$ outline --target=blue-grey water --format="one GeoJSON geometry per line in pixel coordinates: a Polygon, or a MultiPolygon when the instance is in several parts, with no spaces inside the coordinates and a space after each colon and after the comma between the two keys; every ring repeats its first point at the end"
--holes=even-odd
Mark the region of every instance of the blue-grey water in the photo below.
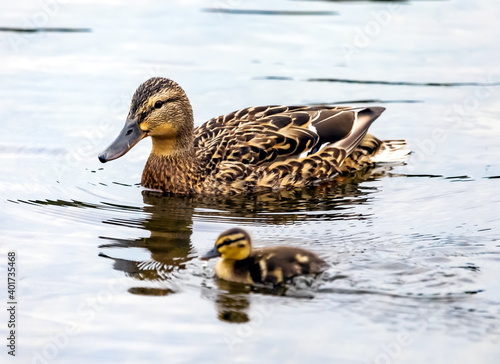
{"type": "Polygon", "coordinates": [[[346,363],[500,363],[500,80],[499,5],[494,1],[253,1],[231,0],[158,2],[34,0],[1,4],[0,18],[0,281],[7,281],[7,252],[17,253],[17,327],[16,358],[7,355],[7,284],[0,289],[1,363],[346,363]],[[145,139],[121,159],[102,165],[96,155],[113,140],[123,125],[134,89],[151,75],[173,78],[185,89],[193,105],[197,125],[214,116],[248,106],[271,104],[322,104],[379,105],[388,108],[370,130],[381,139],[406,138],[413,152],[407,164],[378,175],[350,177],[321,190],[310,189],[248,197],[205,199],[165,197],[145,193],[138,183],[151,143],[145,139]],[[284,297],[221,282],[213,279],[213,261],[202,263],[196,257],[210,248],[220,231],[239,225],[251,231],[256,244],[266,246],[286,244],[308,248],[325,257],[331,268],[316,282],[297,282],[284,297]]]}

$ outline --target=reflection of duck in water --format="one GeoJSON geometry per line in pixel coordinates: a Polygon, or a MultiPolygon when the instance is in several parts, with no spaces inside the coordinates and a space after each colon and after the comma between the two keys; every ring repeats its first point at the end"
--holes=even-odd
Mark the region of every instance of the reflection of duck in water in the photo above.
{"type": "Polygon", "coordinates": [[[191,242],[192,226],[192,219],[194,207],[191,199],[179,197],[159,195],[145,191],[143,195],[146,206],[142,209],[147,213],[147,217],[136,221],[126,220],[107,220],[106,223],[123,225],[142,228],[150,232],[150,236],[136,239],[129,239],[106,237],[101,237],[109,242],[98,246],[103,249],[126,248],[130,248],[142,251],[150,251],[151,259],[139,261],[114,257],[109,253],[99,255],[114,260],[114,269],[124,272],[128,276],[143,282],[140,286],[129,289],[131,293],[150,295],[165,295],[175,291],[161,283],[161,288],[151,286],[150,282],[161,282],[170,281],[169,285],[176,284],[171,281],[173,275],[177,272],[184,270],[189,261],[195,257],[191,242]]]}
{"type": "Polygon", "coordinates": [[[255,296],[250,295],[254,289],[254,287],[248,285],[244,285],[222,280],[218,280],[214,282],[215,284],[215,289],[209,288],[202,289],[202,296],[215,303],[217,311],[217,317],[222,321],[234,323],[244,323],[250,321],[251,301],[255,299],[255,296]]]}
{"type": "Polygon", "coordinates": [[[404,162],[407,154],[405,141],[382,141],[366,133],[372,122],[385,110],[381,107],[338,107],[274,106],[252,107],[214,118],[194,129],[192,108],[188,99],[181,87],[171,80],[157,77],[151,79],[140,85],[133,97],[128,117],[125,126],[117,138],[99,157],[101,163],[121,157],[145,136],[151,136],[153,148],[142,175],[142,185],[149,188],[180,195],[245,193],[315,185],[343,173],[351,172],[371,166],[380,161],[404,162]]]}
{"type": "Polygon", "coordinates": [[[248,284],[266,284],[279,285],[296,276],[321,273],[327,267],[327,263],[315,254],[309,251],[300,248],[283,246],[252,249],[251,239],[248,233],[240,228],[234,228],[222,233],[215,242],[214,248],[200,258],[206,260],[219,256],[223,259],[218,261],[215,270],[217,276],[222,279],[234,282],[248,284]]]}

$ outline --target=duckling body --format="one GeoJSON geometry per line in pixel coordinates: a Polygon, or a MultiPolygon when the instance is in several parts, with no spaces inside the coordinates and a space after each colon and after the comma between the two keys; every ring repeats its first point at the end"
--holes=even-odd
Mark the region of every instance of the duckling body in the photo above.
{"type": "Polygon", "coordinates": [[[374,165],[377,155],[391,151],[401,159],[399,151],[405,147],[404,141],[382,141],[367,133],[369,126],[385,109],[380,107],[350,107],[264,106],[247,108],[214,118],[194,129],[192,109],[188,99],[181,87],[173,81],[163,78],[153,78],[140,85],[133,97],[131,107],[125,126],[117,139],[98,157],[103,163],[120,157],[146,136],[151,136],[153,143],[152,151],[144,169],[141,183],[144,187],[178,195],[248,193],[313,185],[333,178],[337,175],[374,165]]]}
{"type": "Polygon", "coordinates": [[[220,256],[221,258],[215,266],[216,275],[220,278],[229,281],[246,284],[270,284],[277,285],[299,275],[314,274],[320,273],[327,267],[327,263],[315,254],[305,249],[283,246],[252,249],[250,236],[245,230],[238,228],[233,228],[221,234],[217,240],[213,249],[200,258],[206,260],[220,256]]]}

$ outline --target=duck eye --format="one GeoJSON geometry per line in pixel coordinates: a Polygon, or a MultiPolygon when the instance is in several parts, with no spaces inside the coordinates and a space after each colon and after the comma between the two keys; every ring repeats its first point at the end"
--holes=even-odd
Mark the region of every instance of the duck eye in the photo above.
{"type": "Polygon", "coordinates": [[[154,108],[158,109],[161,108],[164,103],[163,101],[159,100],[155,102],[154,107],[154,108]]]}

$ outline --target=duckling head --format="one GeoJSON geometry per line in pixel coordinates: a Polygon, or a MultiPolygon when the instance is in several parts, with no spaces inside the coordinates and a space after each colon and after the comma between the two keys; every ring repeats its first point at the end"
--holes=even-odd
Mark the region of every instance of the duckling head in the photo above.
{"type": "Polygon", "coordinates": [[[140,85],[133,96],[128,116],[124,127],[115,140],[106,150],[99,154],[99,159],[102,163],[119,158],[125,154],[144,137],[151,136],[153,143],[152,154],[165,155],[173,155],[188,152],[192,144],[193,124],[193,115],[190,103],[183,89],[175,82],[166,78],[156,77],[148,80],[140,85]]]}
{"type": "Polygon", "coordinates": [[[252,247],[251,244],[251,239],[248,233],[244,230],[240,228],[233,228],[220,234],[216,241],[213,249],[212,249],[200,258],[202,260],[207,260],[216,257],[222,257],[223,259],[236,260],[242,260],[248,258],[251,252],[252,247]]]}

